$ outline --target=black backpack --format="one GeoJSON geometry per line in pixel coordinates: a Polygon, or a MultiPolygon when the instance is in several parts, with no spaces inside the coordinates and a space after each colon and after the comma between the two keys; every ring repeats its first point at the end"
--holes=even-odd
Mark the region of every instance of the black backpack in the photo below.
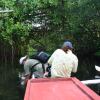
{"type": "Polygon", "coordinates": [[[31,56],[30,58],[39,60],[41,63],[46,63],[50,56],[49,54],[43,51],[40,51],[42,52],[38,52],[37,54],[31,56]]]}
{"type": "Polygon", "coordinates": [[[50,55],[45,52],[41,51],[41,52],[37,54],[37,59],[42,63],[46,63],[50,56],[50,55]]]}

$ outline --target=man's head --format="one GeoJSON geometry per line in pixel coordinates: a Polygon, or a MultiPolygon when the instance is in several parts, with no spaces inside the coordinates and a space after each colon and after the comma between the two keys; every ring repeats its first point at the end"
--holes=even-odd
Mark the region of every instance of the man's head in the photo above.
{"type": "Polygon", "coordinates": [[[62,49],[66,52],[68,51],[68,49],[72,50],[73,48],[72,43],[69,41],[67,41],[63,43],[62,49]]]}
{"type": "Polygon", "coordinates": [[[23,56],[25,57],[21,57],[19,61],[20,64],[23,64],[24,62],[25,60],[26,62],[27,56],[23,56]]]}

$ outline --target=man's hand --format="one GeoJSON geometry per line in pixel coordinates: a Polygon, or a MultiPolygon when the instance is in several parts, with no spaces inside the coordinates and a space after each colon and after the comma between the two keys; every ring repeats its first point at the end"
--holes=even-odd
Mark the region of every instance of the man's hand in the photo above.
{"type": "Polygon", "coordinates": [[[30,74],[26,75],[25,76],[25,84],[27,84],[28,79],[29,81],[30,75],[30,74]]]}
{"type": "Polygon", "coordinates": [[[48,77],[48,72],[45,72],[43,76],[44,78],[47,77],[48,77]]]}

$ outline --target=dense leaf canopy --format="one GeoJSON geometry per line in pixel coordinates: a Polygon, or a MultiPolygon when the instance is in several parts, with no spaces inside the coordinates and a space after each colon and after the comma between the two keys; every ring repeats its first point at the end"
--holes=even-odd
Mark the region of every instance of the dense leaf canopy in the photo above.
{"type": "MultiPolygon", "coordinates": [[[[82,55],[87,54],[93,54],[99,51],[100,51],[100,8],[100,4],[99,0],[1,0],[0,3],[0,9],[1,11],[8,10],[13,10],[13,12],[6,13],[0,12],[0,41],[4,43],[9,43],[6,45],[10,45],[14,50],[15,54],[18,53],[17,55],[22,54],[22,55],[29,52],[26,52],[31,48],[36,49],[40,46],[45,48],[47,51],[52,52],[57,48],[60,47],[64,40],[70,40],[72,41],[74,46],[77,53],[78,54],[82,55]],[[18,50],[20,51],[15,51],[18,50]]],[[[1,50],[2,54],[3,50],[1,50]]]]}

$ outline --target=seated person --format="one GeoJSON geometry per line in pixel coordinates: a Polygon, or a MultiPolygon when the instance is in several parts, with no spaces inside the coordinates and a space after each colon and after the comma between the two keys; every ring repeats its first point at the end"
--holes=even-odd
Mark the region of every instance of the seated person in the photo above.
{"type": "Polygon", "coordinates": [[[71,72],[72,72],[76,73],[77,71],[78,63],[78,59],[76,55],[72,53],[74,52],[72,52],[73,48],[72,43],[68,41],[65,41],[67,42],[63,42],[65,43],[63,44],[61,49],[58,49],[54,51],[54,52],[49,59],[48,62],[51,66],[51,77],[54,78],[64,77],[69,78],[71,76],[71,72]]]}

